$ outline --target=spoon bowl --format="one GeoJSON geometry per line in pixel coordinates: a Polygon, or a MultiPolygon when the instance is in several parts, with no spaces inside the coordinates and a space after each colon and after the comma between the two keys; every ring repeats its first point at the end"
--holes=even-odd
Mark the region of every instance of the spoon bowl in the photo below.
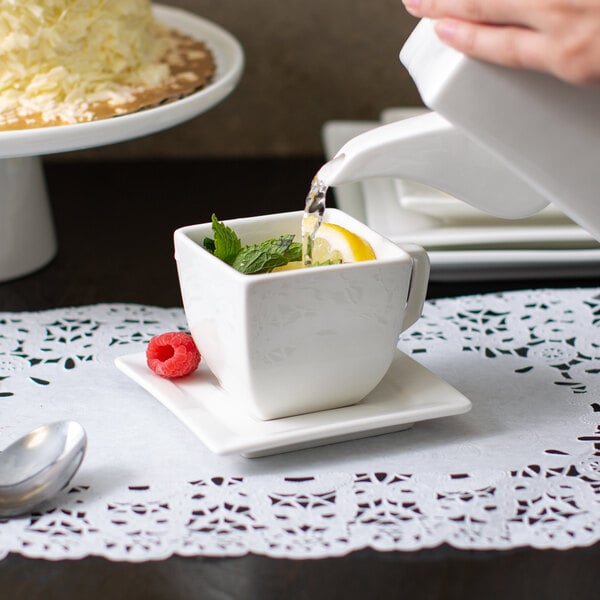
{"type": "Polygon", "coordinates": [[[87,437],[84,429],[79,423],[72,421],[60,421],[38,427],[13,443],[0,454],[0,517],[15,516],[29,512],[34,508],[52,498],[69,483],[77,471],[84,457],[87,445],[87,437]]]}

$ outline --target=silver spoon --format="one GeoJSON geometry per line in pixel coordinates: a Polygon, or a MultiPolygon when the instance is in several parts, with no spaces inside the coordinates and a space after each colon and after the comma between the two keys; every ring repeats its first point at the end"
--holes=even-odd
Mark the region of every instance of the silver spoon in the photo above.
{"type": "Polygon", "coordinates": [[[61,421],[38,427],[13,443],[0,454],[0,517],[14,516],[29,512],[34,508],[53,497],[69,483],[81,464],[87,447],[87,437],[84,429],[79,423],[72,421],[61,421]]]}

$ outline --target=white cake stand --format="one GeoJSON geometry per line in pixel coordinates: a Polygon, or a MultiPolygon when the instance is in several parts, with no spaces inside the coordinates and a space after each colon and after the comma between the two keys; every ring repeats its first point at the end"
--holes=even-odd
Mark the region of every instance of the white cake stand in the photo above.
{"type": "Polygon", "coordinates": [[[40,156],[52,153],[71,151],[114,143],[146,135],[172,127],[209,110],[233,91],[243,73],[244,59],[243,51],[237,40],[225,30],[211,22],[179,9],[156,5],[153,10],[157,19],[172,28],[206,43],[215,56],[217,69],[212,83],[204,89],[175,102],[128,115],[86,123],[35,129],[0,132],[0,281],[6,281],[33,272],[46,264],[54,257],[57,247],[56,237],[40,156]]]}

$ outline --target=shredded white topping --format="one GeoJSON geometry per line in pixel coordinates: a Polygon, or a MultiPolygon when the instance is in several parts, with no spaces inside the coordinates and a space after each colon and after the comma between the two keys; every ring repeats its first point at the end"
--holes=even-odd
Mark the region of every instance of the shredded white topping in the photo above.
{"type": "Polygon", "coordinates": [[[158,25],[153,20],[150,0],[1,0],[0,8],[0,113],[11,113],[20,117],[38,113],[43,120],[50,122],[58,119],[67,123],[85,119],[91,103],[101,101],[119,104],[132,100],[132,93],[137,89],[157,86],[169,75],[169,67],[159,61],[166,49],[166,38],[157,34],[158,25]]]}

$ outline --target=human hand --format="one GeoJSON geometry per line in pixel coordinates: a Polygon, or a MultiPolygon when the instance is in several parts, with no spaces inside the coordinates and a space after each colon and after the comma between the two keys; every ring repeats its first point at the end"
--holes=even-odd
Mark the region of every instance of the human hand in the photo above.
{"type": "Polygon", "coordinates": [[[436,20],[435,29],[438,36],[445,43],[459,51],[475,58],[507,66],[533,69],[550,73],[561,79],[574,84],[600,84],[600,0],[403,0],[406,8],[413,16],[430,18],[436,20]]]}

